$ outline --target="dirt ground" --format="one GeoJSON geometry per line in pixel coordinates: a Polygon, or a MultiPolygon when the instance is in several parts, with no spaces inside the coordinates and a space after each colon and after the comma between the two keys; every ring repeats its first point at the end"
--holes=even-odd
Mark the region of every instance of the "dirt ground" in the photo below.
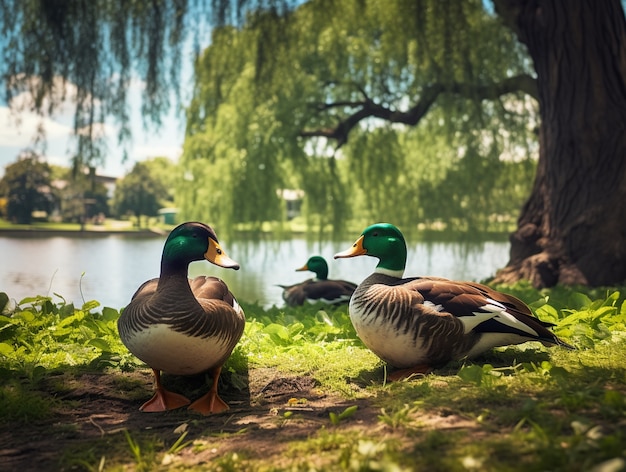
{"type": "MultiPolygon", "coordinates": [[[[331,411],[339,413],[349,406],[357,404],[359,408],[349,423],[352,427],[376,428],[379,409],[370,406],[366,401],[347,401],[326,395],[318,389],[314,380],[307,377],[286,377],[271,369],[257,369],[250,371],[243,390],[238,390],[226,383],[219,393],[230,406],[230,410],[220,414],[204,416],[183,409],[162,413],[145,413],[138,410],[143,401],[150,397],[152,389],[152,374],[148,369],[130,373],[85,373],[73,375],[62,374],[47,379],[42,391],[61,400],[49,419],[32,424],[0,425],[0,471],[14,471],[81,470],[81,465],[66,466],[68,457],[86,456],[92,470],[97,470],[99,463],[92,461],[107,453],[100,451],[104,440],[117,440],[117,447],[131,451],[122,430],[127,429],[135,440],[146,432],[158,437],[166,451],[181,435],[180,425],[188,431],[185,441],[206,439],[208,446],[192,452],[189,447],[175,456],[173,460],[182,461],[187,465],[206,464],[230,451],[245,451],[248,457],[275,458],[280,463],[282,452],[290,441],[305,439],[321,428],[330,426],[329,415],[331,411]],[[285,421],[284,411],[290,411],[297,420],[285,421]]],[[[172,390],[186,394],[193,400],[206,391],[206,379],[199,378],[177,383],[172,390]]],[[[164,377],[164,385],[168,388],[168,378],[164,377]]]]}

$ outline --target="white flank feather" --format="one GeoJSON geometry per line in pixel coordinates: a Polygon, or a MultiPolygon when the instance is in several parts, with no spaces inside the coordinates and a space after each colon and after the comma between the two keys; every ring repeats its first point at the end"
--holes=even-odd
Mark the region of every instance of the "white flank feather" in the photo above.
{"type": "Polygon", "coordinates": [[[533,337],[537,337],[538,333],[527,325],[519,320],[515,317],[507,312],[505,307],[497,301],[491,299],[487,299],[488,303],[480,308],[487,311],[485,312],[473,312],[473,316],[463,316],[459,318],[463,323],[466,335],[468,333],[482,322],[492,319],[502,324],[527,333],[533,337]]]}
{"type": "Polygon", "coordinates": [[[431,308],[439,312],[442,312],[443,310],[443,306],[440,304],[436,305],[432,302],[428,300],[423,301],[423,305],[431,308]]]}

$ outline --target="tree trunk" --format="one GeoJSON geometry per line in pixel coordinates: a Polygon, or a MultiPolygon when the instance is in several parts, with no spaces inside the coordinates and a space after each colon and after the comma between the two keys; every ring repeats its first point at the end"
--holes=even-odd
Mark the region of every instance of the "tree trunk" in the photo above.
{"type": "Polygon", "coordinates": [[[527,46],[537,74],[541,121],[539,133],[540,150],[537,172],[531,196],[522,210],[517,229],[511,236],[510,260],[505,268],[497,274],[495,282],[509,283],[522,279],[530,280],[535,287],[548,287],[556,284],[615,285],[626,280],[626,22],[619,0],[572,1],[568,0],[495,0],[497,11],[513,28],[522,42],[527,46]]]}

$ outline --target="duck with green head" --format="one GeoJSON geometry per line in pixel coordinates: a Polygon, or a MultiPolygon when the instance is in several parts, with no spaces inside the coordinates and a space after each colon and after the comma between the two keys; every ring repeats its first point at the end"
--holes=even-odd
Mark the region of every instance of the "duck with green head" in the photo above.
{"type": "Polygon", "coordinates": [[[156,393],[139,409],[152,412],[170,410],[191,404],[188,408],[205,414],[224,411],[229,407],[219,396],[217,390],[221,370],[242,335],[245,324],[244,313],[225,283],[216,277],[204,276],[188,279],[188,267],[191,262],[205,259],[218,266],[238,270],[240,265],[229,258],[222,249],[212,228],[200,222],[187,222],[176,227],[169,235],[165,243],[161,260],[160,277],[144,282],[134,294],[129,305],[124,309],[118,321],[118,328],[121,339],[129,351],[152,368],[155,377],[156,393]],[[176,375],[192,375],[208,372],[213,376],[213,383],[208,393],[192,403],[186,397],[167,390],[161,385],[161,371],[176,375]]]}
{"type": "Polygon", "coordinates": [[[283,290],[282,296],[287,305],[292,306],[299,306],[305,303],[315,303],[320,302],[332,305],[336,305],[348,302],[352,294],[356,288],[356,284],[344,280],[332,279],[328,279],[328,265],[325,259],[320,256],[311,256],[304,265],[295,271],[310,271],[316,273],[315,277],[290,286],[280,285],[283,290]]]}
{"type": "Polygon", "coordinates": [[[358,286],[351,299],[349,307],[350,317],[357,333],[365,345],[383,360],[397,369],[390,377],[393,381],[417,373],[426,373],[453,360],[472,358],[494,347],[521,343],[534,340],[549,346],[558,345],[574,349],[547,329],[551,324],[539,320],[523,302],[514,297],[478,283],[454,281],[436,277],[421,277],[403,278],[407,259],[406,242],[400,230],[392,224],[380,223],[367,227],[351,248],[335,255],[335,259],[365,255],[378,258],[379,262],[373,273],[358,286]]]}

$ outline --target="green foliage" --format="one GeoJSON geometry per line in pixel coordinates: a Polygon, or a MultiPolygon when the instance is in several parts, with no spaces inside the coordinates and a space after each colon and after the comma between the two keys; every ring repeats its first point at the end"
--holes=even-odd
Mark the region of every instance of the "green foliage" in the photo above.
{"type": "MultiPolygon", "coordinates": [[[[624,465],[626,438],[621,427],[626,410],[626,346],[623,289],[607,291],[561,287],[540,292],[523,283],[508,290],[534,306],[541,319],[555,323],[555,331],[579,350],[548,349],[536,343],[497,349],[474,361],[456,362],[422,378],[384,384],[381,362],[359,342],[344,306],[332,310],[322,305],[264,309],[255,304],[243,304],[247,315],[246,331],[226,367],[233,374],[247,369],[272,368],[286,374],[312,376],[322,392],[330,392],[351,399],[349,405],[325,410],[326,419],[305,438],[296,434],[281,452],[280,466],[245,450],[221,455],[210,465],[228,470],[391,470],[589,470],[604,462],[624,465]],[[359,423],[373,408],[376,427],[362,428],[359,423]]],[[[0,319],[0,358],[3,366],[0,393],[0,421],[26,422],[48,418],[55,402],[39,393],[35,386],[55,369],[88,368],[130,369],[139,365],[120,343],[115,327],[118,311],[105,308],[99,314],[97,302],[87,302],[80,308],[45,297],[32,297],[4,310],[0,319]]],[[[113,438],[119,447],[105,450],[108,467],[131,461],[137,469],[145,470],[166,465],[167,456],[188,454],[203,442],[197,437],[192,448],[183,429],[164,443],[150,433],[128,431],[113,438]]],[[[286,412],[275,417],[281,429],[299,422],[298,415],[286,412]]],[[[102,446],[83,461],[97,465],[105,453],[102,446]]],[[[246,428],[235,433],[245,440],[246,428]]],[[[294,402],[308,406],[306,399],[294,402]]]]}
{"type": "Polygon", "coordinates": [[[6,216],[10,220],[20,224],[27,224],[31,222],[33,211],[40,211],[51,212],[55,199],[50,185],[51,181],[51,167],[34,152],[30,151],[21,154],[15,163],[6,166],[4,175],[0,181],[0,195],[7,198],[6,216]]]}
{"type": "Polygon", "coordinates": [[[328,312],[324,304],[292,308],[271,308],[266,311],[257,306],[244,306],[247,318],[245,332],[236,350],[244,354],[251,368],[260,367],[274,367],[295,375],[312,375],[328,389],[341,392],[349,397],[354,395],[353,388],[344,381],[346,377],[356,376],[365,369],[380,362],[361,342],[356,336],[345,307],[328,312]],[[345,355],[350,355],[351,362],[346,366],[345,355]]]}
{"type": "Polygon", "coordinates": [[[51,414],[51,410],[55,403],[54,399],[49,398],[39,392],[34,391],[27,386],[8,375],[4,368],[0,376],[3,380],[3,384],[0,388],[0,423],[30,423],[48,418],[51,414]]]}
{"type": "Polygon", "coordinates": [[[55,304],[50,297],[37,296],[20,301],[14,308],[0,315],[0,356],[3,361],[2,377],[8,378],[18,373],[27,377],[32,381],[36,381],[48,371],[56,369],[79,366],[88,366],[92,368],[103,368],[112,364],[126,369],[136,363],[120,342],[116,326],[119,311],[104,306],[101,313],[93,312],[100,304],[91,300],[78,309],[72,304],[67,304],[63,299],[55,304]]]}
{"type": "Polygon", "coordinates": [[[146,442],[145,447],[138,441],[137,442],[127,430],[124,430],[124,434],[136,466],[136,471],[146,471],[153,470],[155,465],[155,459],[154,442],[146,442]]]}
{"type": "Polygon", "coordinates": [[[355,414],[358,409],[358,405],[353,405],[348,407],[339,413],[333,412],[329,412],[329,417],[332,425],[336,426],[340,424],[344,420],[351,417],[355,414]]]}
{"type": "Polygon", "coordinates": [[[161,201],[167,201],[170,196],[168,192],[167,182],[160,179],[159,176],[163,179],[163,173],[157,173],[150,171],[154,166],[147,162],[137,162],[131,172],[122,179],[117,182],[115,193],[113,200],[113,207],[116,214],[121,217],[129,213],[135,215],[138,219],[138,226],[141,226],[141,216],[156,216],[161,206],[161,201]]]}
{"type": "Polygon", "coordinates": [[[528,282],[520,282],[512,286],[500,286],[496,288],[512,294],[528,302],[536,315],[544,321],[557,325],[554,330],[557,335],[573,340],[578,347],[593,348],[598,342],[626,336],[626,287],[608,288],[573,287],[557,286],[550,289],[535,290],[528,282]]]}
{"type": "Polygon", "coordinates": [[[212,221],[226,229],[237,223],[256,223],[284,218],[275,195],[282,188],[297,188],[305,191],[303,210],[309,227],[332,227],[338,234],[349,218],[361,221],[391,220],[408,228],[420,221],[430,225],[445,221],[449,227],[466,230],[509,229],[530,189],[537,149],[535,129],[536,104],[515,92],[497,101],[482,100],[470,90],[489,89],[500,80],[530,72],[528,57],[509,31],[477,1],[449,3],[432,0],[413,2],[344,1],[330,8],[323,0],[316,0],[299,5],[290,16],[281,17],[273,11],[251,13],[241,28],[223,27],[215,29],[212,42],[196,64],[196,89],[188,111],[188,129],[181,164],[184,177],[178,184],[177,203],[183,218],[212,221]],[[443,90],[433,106],[427,106],[417,128],[413,122],[391,123],[391,114],[408,110],[434,85],[443,90]],[[385,109],[344,135],[339,122],[380,109],[385,109]],[[338,134],[328,131],[339,126],[338,134]]]}

